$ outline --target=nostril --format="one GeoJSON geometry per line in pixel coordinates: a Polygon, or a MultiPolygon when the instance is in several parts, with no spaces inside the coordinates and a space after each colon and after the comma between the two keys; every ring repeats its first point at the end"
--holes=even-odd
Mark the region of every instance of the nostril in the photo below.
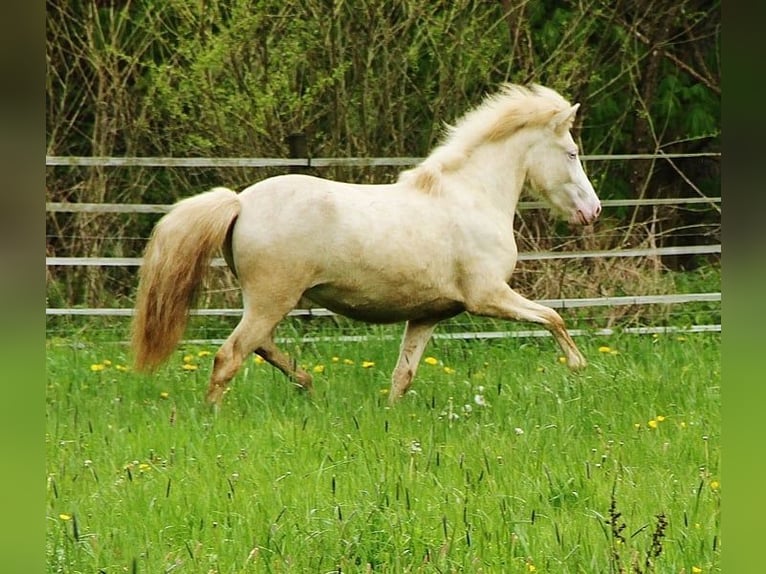
{"type": "Polygon", "coordinates": [[[600,203],[599,203],[596,208],[595,213],[595,217],[597,217],[600,215],[602,208],[600,203]]]}

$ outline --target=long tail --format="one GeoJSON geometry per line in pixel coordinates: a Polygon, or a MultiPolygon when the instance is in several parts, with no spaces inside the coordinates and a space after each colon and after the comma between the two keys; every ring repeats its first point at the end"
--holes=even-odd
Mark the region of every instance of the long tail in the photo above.
{"type": "Polygon", "coordinates": [[[230,226],[240,212],[240,202],[236,192],[225,188],[215,189],[180,201],[157,223],[148,242],[140,272],[132,329],[132,343],[135,369],[148,372],[164,362],[172,352],[185,331],[190,309],[204,274],[215,251],[223,245],[230,226]]]}

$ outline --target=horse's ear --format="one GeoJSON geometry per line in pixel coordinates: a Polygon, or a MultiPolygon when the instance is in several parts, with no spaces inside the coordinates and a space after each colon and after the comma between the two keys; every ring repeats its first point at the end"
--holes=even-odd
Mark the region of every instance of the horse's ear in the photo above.
{"type": "Polygon", "coordinates": [[[555,115],[553,119],[553,126],[556,131],[567,131],[571,129],[574,123],[576,113],[580,106],[580,103],[576,103],[568,109],[562,110],[555,115]]]}

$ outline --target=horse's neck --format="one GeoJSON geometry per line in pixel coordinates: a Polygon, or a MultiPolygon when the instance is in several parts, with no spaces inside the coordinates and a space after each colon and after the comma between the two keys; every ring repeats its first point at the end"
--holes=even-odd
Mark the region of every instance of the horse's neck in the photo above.
{"type": "Polygon", "coordinates": [[[477,147],[460,167],[453,172],[453,177],[461,182],[461,187],[469,187],[471,193],[484,196],[487,201],[499,210],[513,216],[521,194],[526,174],[525,160],[523,151],[514,154],[507,146],[494,145],[477,147]]]}

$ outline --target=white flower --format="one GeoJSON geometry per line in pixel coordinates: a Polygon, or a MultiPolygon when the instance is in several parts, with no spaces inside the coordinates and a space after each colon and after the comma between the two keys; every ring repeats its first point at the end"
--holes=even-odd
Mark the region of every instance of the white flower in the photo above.
{"type": "Polygon", "coordinates": [[[514,431],[517,435],[521,435],[524,434],[524,430],[522,428],[518,427],[517,426],[514,430],[514,431]]]}

